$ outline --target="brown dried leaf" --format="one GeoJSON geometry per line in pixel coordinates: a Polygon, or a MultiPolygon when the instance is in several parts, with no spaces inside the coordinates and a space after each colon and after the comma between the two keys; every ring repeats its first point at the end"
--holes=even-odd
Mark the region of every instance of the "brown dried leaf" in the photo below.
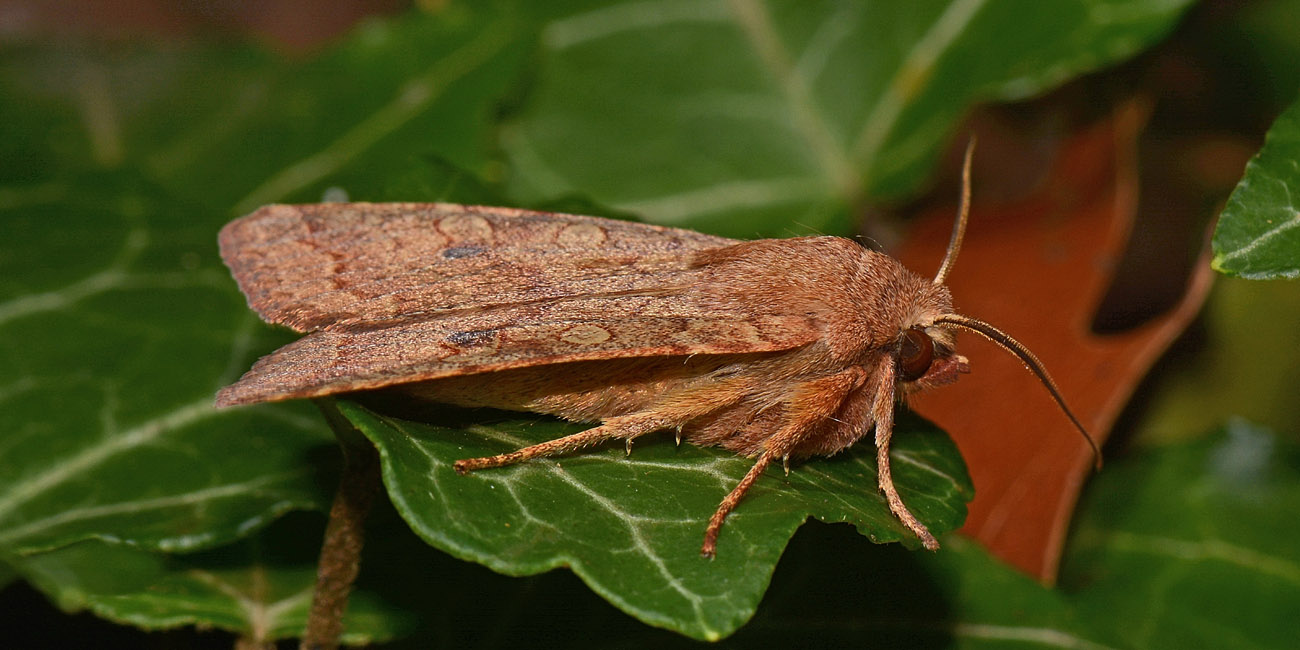
{"type": "MultiPolygon", "coordinates": [[[[958,312],[991,322],[1019,339],[1042,359],[1073,410],[1099,443],[1103,443],[1120,411],[1147,370],[1197,313],[1210,285],[1209,265],[1199,264],[1179,305],[1132,330],[1102,337],[1091,331],[1091,322],[1120,262],[1137,208],[1136,140],[1145,118],[1143,110],[1132,105],[1110,120],[1065,140],[1045,181],[1028,197],[1000,206],[974,204],[966,241],[949,282],[958,312]]],[[[917,395],[912,407],[952,434],[970,468],[977,491],[963,532],[983,542],[995,555],[1047,583],[1054,580],[1069,519],[1082,484],[1092,470],[1092,452],[1038,382],[1017,359],[976,336],[964,336],[959,349],[971,360],[971,375],[953,385],[917,395]]],[[[911,269],[933,268],[942,257],[953,212],[940,209],[920,220],[895,256],[911,269]]]]}

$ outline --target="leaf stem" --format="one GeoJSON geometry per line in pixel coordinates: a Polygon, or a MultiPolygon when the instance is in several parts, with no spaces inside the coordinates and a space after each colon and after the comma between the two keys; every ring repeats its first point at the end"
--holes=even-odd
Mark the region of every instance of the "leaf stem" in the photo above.
{"type": "Polygon", "coordinates": [[[343,618],[352,586],[360,570],[360,557],[364,542],[364,523],[380,485],[380,466],[376,449],[339,414],[332,400],[315,400],[339,439],[344,457],[344,465],[327,524],[318,565],[318,572],[309,616],[300,647],[305,650],[331,650],[338,647],[343,630],[343,618]]]}

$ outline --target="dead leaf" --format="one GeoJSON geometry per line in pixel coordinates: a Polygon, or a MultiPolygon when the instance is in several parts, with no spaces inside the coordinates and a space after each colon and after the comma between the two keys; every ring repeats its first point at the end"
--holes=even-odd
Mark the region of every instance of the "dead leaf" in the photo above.
{"type": "MultiPolygon", "coordinates": [[[[1135,104],[1118,111],[1114,117],[1064,141],[1046,178],[1029,196],[1004,205],[974,205],[965,243],[948,283],[958,312],[988,321],[1020,340],[1042,359],[1071,407],[1099,443],[1103,443],[1121,410],[1144,374],[1197,313],[1212,282],[1208,264],[1197,265],[1179,305],[1133,330],[1102,336],[1090,331],[1091,323],[1125,250],[1138,203],[1137,142],[1147,111],[1135,104]]],[[[979,337],[966,335],[960,340],[960,351],[971,359],[971,373],[953,385],[916,396],[911,407],[952,434],[969,466],[977,491],[963,532],[985,544],[995,555],[1045,582],[1054,582],[1065,534],[1081,486],[1093,470],[1091,450],[1042,387],[1017,359],[979,337]]],[[[953,220],[953,209],[944,209],[920,219],[896,256],[913,270],[937,267],[953,220]]]]}

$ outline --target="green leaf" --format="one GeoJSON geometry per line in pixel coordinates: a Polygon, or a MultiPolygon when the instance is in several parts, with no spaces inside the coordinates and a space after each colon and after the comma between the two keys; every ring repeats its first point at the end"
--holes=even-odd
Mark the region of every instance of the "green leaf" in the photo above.
{"type": "Polygon", "coordinates": [[[362,197],[382,195],[397,170],[412,174],[430,156],[482,167],[486,160],[490,107],[516,73],[524,36],[508,13],[495,6],[369,22],[329,54],[302,64],[284,61],[248,47],[219,45],[112,48],[36,46],[7,50],[0,68],[0,90],[6,97],[0,131],[16,145],[0,154],[0,363],[6,370],[0,400],[0,552],[24,554],[94,538],[165,550],[192,549],[234,540],[291,509],[318,508],[327,502],[337,451],[319,415],[305,403],[216,412],[210,405],[217,389],[238,377],[257,357],[290,339],[258,322],[217,257],[215,232],[248,202],[320,198],[330,187],[362,197]],[[29,133],[50,134],[43,149],[29,133]]]}
{"type": "MultiPolygon", "coordinates": [[[[162,629],[188,625],[225,629],[259,641],[298,637],[305,627],[314,584],[322,525],[320,516],[286,517],[253,538],[205,552],[185,555],[154,553],[115,544],[84,542],[24,558],[20,564],[23,575],[66,611],[89,610],[106,619],[147,629],[162,629]]],[[[415,626],[410,616],[367,589],[353,594],[345,619],[347,644],[361,644],[390,639],[408,632],[415,626]]]]}
{"type": "Polygon", "coordinates": [[[1137,442],[1144,445],[1157,445],[1202,436],[1206,422],[1220,421],[1224,413],[1248,414],[1253,421],[1300,439],[1295,423],[1300,422],[1300,401],[1295,398],[1295,387],[1300,385],[1300,346],[1295,345],[1296,323],[1300,323],[1300,292],[1291,283],[1265,283],[1233,278],[1219,278],[1211,291],[1199,322],[1177,356],[1161,368],[1158,381],[1150,382],[1142,407],[1137,442]]]}
{"type": "Polygon", "coordinates": [[[1232,194],[1217,223],[1213,239],[1213,267],[1222,273],[1252,279],[1300,278],[1300,204],[1292,193],[1300,187],[1300,170],[1295,163],[1300,157],[1300,102],[1291,105],[1275,122],[1268,132],[1264,146],[1247,166],[1245,174],[1232,194]]]}
{"type": "Polygon", "coordinates": [[[1003,564],[978,545],[962,537],[952,535],[937,554],[905,553],[893,548],[865,549],[835,527],[810,527],[795,538],[773,581],[772,591],[752,623],[735,635],[740,647],[783,647],[798,646],[881,648],[970,648],[1052,647],[1100,650],[1096,634],[1074,614],[1068,597],[1003,564]]]}
{"type": "MultiPolygon", "coordinates": [[[[20,145],[32,139],[30,133],[54,133],[53,144],[32,157],[46,181],[84,170],[120,167],[133,169],[190,203],[208,207],[222,222],[271,202],[320,201],[327,189],[367,198],[393,176],[408,173],[417,156],[436,155],[464,169],[479,172],[489,163],[492,106],[515,76],[530,32],[496,1],[472,7],[460,2],[435,15],[411,12],[398,19],[371,19],[359,25],[348,39],[313,59],[294,63],[247,45],[201,44],[179,50],[162,46],[108,49],[46,47],[10,51],[0,74],[7,95],[23,98],[28,110],[8,109],[10,120],[0,130],[20,145]]],[[[0,177],[17,182],[38,178],[28,159],[0,161],[0,177]]]]}
{"type": "MultiPolygon", "coordinates": [[[[629,457],[620,445],[581,454],[459,476],[451,469],[454,460],[495,454],[581,430],[581,426],[521,419],[436,426],[379,415],[352,402],[339,402],[339,409],[380,448],[386,488],[401,514],[424,540],[450,553],[512,575],[526,575],[568,565],[597,593],[640,620],[706,640],[730,634],[753,614],[782,551],[795,529],[810,516],[829,522],[849,522],[874,541],[919,545],[893,516],[877,490],[873,447],[864,443],[849,452],[794,467],[787,478],[774,468],[757,484],[723,526],[715,561],[703,560],[698,552],[709,517],[754,461],[717,450],[675,445],[667,436],[637,444],[629,457]]],[[[909,417],[898,424],[893,450],[895,480],[906,504],[935,533],[947,532],[960,524],[973,491],[958,452],[944,434],[909,417]]]]}
{"type": "MultiPolygon", "coordinates": [[[[724,642],[729,647],[748,648],[829,647],[880,648],[918,647],[951,648],[1056,647],[1101,650],[1097,634],[1075,615],[1067,595],[1043,586],[998,561],[976,545],[956,535],[945,539],[945,547],[935,554],[910,552],[898,545],[874,546],[850,527],[812,522],[798,529],[772,577],[772,585],[752,620],[724,642]]],[[[404,584],[423,584],[426,626],[397,647],[426,648],[441,644],[459,647],[522,647],[544,644],[550,647],[597,647],[699,648],[699,642],[636,622],[597,597],[568,572],[554,571],[529,578],[508,578],[473,564],[455,561],[445,555],[426,553],[389,561],[384,584],[391,588],[404,584]],[[446,588],[441,585],[473,585],[472,589],[446,588]]]]}
{"type": "MultiPolygon", "coordinates": [[[[516,73],[522,40],[507,12],[461,8],[434,16],[411,14],[398,20],[370,22],[328,55],[305,63],[287,62],[251,48],[227,45],[124,47],[46,45],[7,49],[0,61],[0,128],[7,145],[0,155],[0,362],[7,371],[0,393],[0,551],[42,591],[67,606],[89,608],[102,617],[148,627],[188,623],[237,629],[269,624],[279,637],[300,633],[317,551],[300,554],[294,569],[266,568],[275,592],[260,602],[238,591],[261,572],[250,559],[230,568],[214,556],[154,556],[146,550],[185,551],[230,542],[292,510],[327,505],[338,451],[314,407],[300,403],[216,412],[211,406],[214,391],[238,377],[258,355],[290,340],[258,322],[217,257],[215,239],[219,227],[242,210],[239,200],[317,200],[330,191],[382,198],[390,184],[420,173],[429,193],[404,195],[405,200],[463,194],[446,166],[430,168],[428,158],[481,168],[487,161],[490,105],[516,73]]],[[[379,622],[354,623],[355,640],[392,637],[391,616],[363,602],[359,610],[379,622]]],[[[300,539],[318,546],[319,526],[300,539]]]]}
{"type": "Polygon", "coordinates": [[[211,406],[213,391],[238,371],[250,346],[266,345],[268,338],[241,306],[211,250],[211,228],[171,218],[168,199],[121,175],[86,177],[85,188],[53,201],[34,200],[0,209],[0,240],[11,245],[0,258],[0,277],[6,278],[0,300],[0,359],[8,372],[0,391],[0,550],[20,554],[94,538],[162,549],[185,549],[229,541],[291,509],[319,507],[321,474],[331,471],[332,444],[308,408],[217,412],[211,406]]]}
{"type": "Polygon", "coordinates": [[[544,62],[523,113],[504,135],[513,170],[513,191],[525,202],[575,192],[659,223],[697,227],[737,236],[788,234],[791,222],[806,230],[845,229],[850,211],[864,199],[894,198],[918,185],[961,116],[977,101],[1026,97],[1074,75],[1124,58],[1165,34],[1189,3],[1184,1],[1075,0],[1046,3],[1030,0],[863,2],[744,0],[671,0],[652,4],[631,0],[620,2],[569,2],[542,34],[544,62]]]}
{"type": "Polygon", "coordinates": [[[1081,615],[1096,623],[1112,643],[1133,647],[1281,648],[1295,643],[1296,612],[1300,610],[1300,524],[1293,515],[1300,507],[1300,448],[1242,420],[1234,420],[1217,436],[1190,444],[1166,446],[1133,459],[1110,463],[1085,494],[1063,568],[1062,585],[1070,590],[1081,615]]]}

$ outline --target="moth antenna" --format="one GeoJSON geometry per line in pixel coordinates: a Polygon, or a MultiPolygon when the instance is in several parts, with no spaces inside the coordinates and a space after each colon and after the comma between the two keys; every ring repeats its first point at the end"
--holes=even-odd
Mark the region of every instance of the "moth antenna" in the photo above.
{"type": "Polygon", "coordinates": [[[956,314],[945,314],[935,319],[935,324],[944,324],[972,331],[995,343],[1015,355],[1037,376],[1066,415],[1089,444],[1093,452],[1095,469],[1100,470],[1103,461],[1100,450],[1093,438],[1067,405],[1058,388],[1041,362],[1027,347],[989,323],[976,319],[956,314]]]}
{"type": "Polygon", "coordinates": [[[976,142],[976,138],[972,136],[967,146],[964,157],[962,176],[962,186],[961,199],[958,216],[952,232],[945,256],[932,282],[937,285],[942,284],[954,264],[963,240],[969,213],[971,194],[971,166],[976,142]]]}

